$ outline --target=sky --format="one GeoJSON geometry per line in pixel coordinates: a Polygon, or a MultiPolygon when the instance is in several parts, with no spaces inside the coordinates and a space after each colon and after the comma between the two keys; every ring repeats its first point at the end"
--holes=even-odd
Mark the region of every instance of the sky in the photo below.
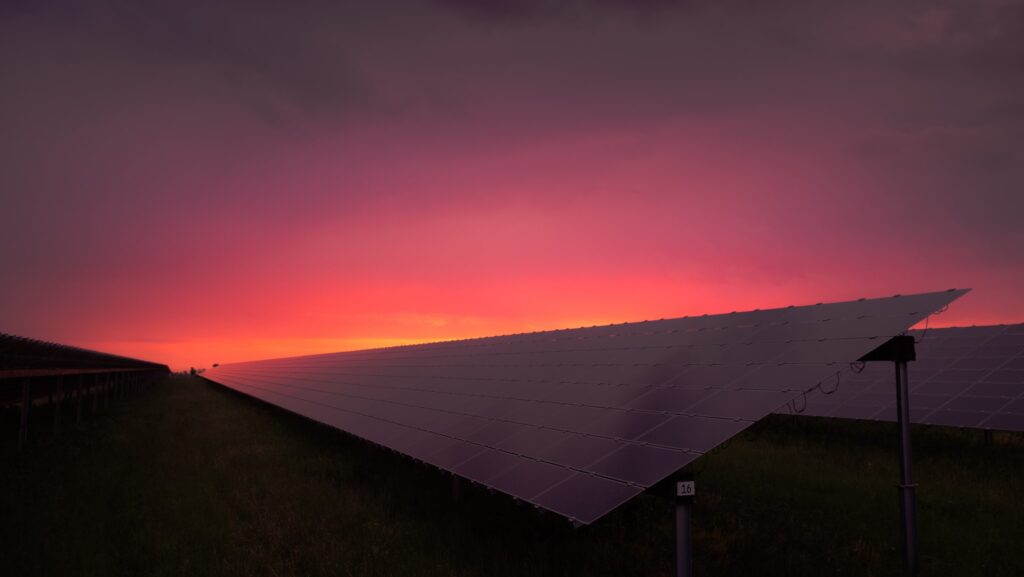
{"type": "Polygon", "coordinates": [[[231,361],[959,288],[975,289],[931,322],[931,327],[1024,321],[1024,10],[1023,1],[607,0],[445,0],[245,2],[8,0],[0,12],[0,331],[169,363],[175,369],[231,361]]]}

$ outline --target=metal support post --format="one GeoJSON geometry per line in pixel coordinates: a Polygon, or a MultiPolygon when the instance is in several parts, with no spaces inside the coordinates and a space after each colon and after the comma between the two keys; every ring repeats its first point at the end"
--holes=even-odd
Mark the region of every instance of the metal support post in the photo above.
{"type": "Polygon", "coordinates": [[[85,376],[80,374],[78,377],[78,382],[75,390],[75,394],[77,403],[76,412],[76,424],[80,424],[82,419],[83,392],[85,381],[85,376]]]}
{"type": "Polygon", "coordinates": [[[873,361],[894,362],[895,372],[897,407],[897,420],[899,432],[899,455],[900,477],[898,487],[900,510],[901,551],[905,568],[915,574],[918,568],[916,505],[916,485],[913,481],[910,420],[908,362],[916,360],[915,338],[906,334],[892,338],[858,360],[866,362],[873,361]]]}
{"type": "Polygon", "coordinates": [[[907,363],[903,358],[895,362],[896,373],[897,405],[899,432],[900,483],[898,487],[899,493],[901,520],[901,542],[904,565],[912,574],[917,572],[917,549],[916,496],[915,492],[917,485],[913,482],[911,441],[909,407],[909,389],[907,363]]]}
{"type": "Polygon", "coordinates": [[[31,399],[30,390],[30,379],[24,378],[22,382],[21,409],[19,430],[18,439],[18,451],[21,452],[24,448],[28,439],[28,422],[31,399]]]}
{"type": "Polygon", "coordinates": [[[675,485],[675,577],[690,577],[694,576],[693,555],[692,513],[695,496],[695,482],[689,475],[677,479],[675,485]]]}
{"type": "Polygon", "coordinates": [[[63,385],[63,376],[58,374],[57,381],[57,386],[56,403],[54,407],[53,436],[55,437],[59,435],[61,422],[61,407],[63,403],[64,394],[63,385]]]}

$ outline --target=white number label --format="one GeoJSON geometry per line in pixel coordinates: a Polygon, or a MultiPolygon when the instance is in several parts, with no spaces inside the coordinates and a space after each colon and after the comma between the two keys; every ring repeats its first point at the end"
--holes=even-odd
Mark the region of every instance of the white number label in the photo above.
{"type": "Polygon", "coordinates": [[[695,481],[677,481],[677,496],[683,497],[686,496],[695,496],[695,481]]]}

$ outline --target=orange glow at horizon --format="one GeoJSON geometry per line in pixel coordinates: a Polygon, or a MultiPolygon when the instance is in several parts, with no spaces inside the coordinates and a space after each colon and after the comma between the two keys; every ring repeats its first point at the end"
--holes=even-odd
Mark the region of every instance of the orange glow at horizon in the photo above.
{"type": "MultiPolygon", "coordinates": [[[[320,336],[283,335],[254,337],[247,332],[233,333],[226,331],[215,337],[184,338],[179,340],[114,340],[90,342],[87,347],[166,363],[174,370],[210,367],[213,363],[223,364],[241,361],[328,353],[578,327],[595,326],[655,319],[789,306],[784,296],[762,299],[724,296],[721,300],[690,301],[709,304],[685,306],[684,302],[671,302],[664,294],[653,297],[649,293],[646,298],[616,302],[614,307],[605,307],[612,313],[604,317],[593,314],[601,308],[599,303],[570,299],[564,305],[565,315],[547,311],[551,316],[474,316],[407,314],[353,317],[361,319],[362,324],[353,323],[338,332],[341,336],[330,336],[326,331],[320,336]]],[[[914,328],[958,326],[973,324],[998,324],[998,320],[976,315],[958,313],[955,302],[950,310],[919,324],[914,328]]],[[[804,299],[790,304],[813,304],[811,300],[804,299]]],[[[543,308],[560,309],[548,301],[543,308]]],[[[845,295],[832,300],[842,300],[855,297],[845,295]]],[[[971,292],[960,301],[970,302],[971,292]]]]}

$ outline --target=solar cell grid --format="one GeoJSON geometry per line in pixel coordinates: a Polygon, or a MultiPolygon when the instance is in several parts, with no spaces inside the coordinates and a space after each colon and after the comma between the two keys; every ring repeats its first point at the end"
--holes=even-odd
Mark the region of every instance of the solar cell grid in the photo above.
{"type": "Polygon", "coordinates": [[[584,523],[592,521],[811,388],[914,323],[960,296],[964,290],[942,293],[614,325],[223,365],[205,374],[211,380],[450,471],[584,523]]]}
{"type": "MultiPolygon", "coordinates": [[[[1024,324],[974,327],[959,327],[910,332],[918,338],[917,361],[909,365],[911,421],[922,424],[1018,431],[1024,431],[1024,324]]],[[[896,421],[893,369],[890,363],[867,363],[862,373],[844,375],[839,393],[829,396],[816,392],[809,394],[806,409],[790,406],[788,412],[800,412],[805,415],[888,421],[896,421]]]]}

